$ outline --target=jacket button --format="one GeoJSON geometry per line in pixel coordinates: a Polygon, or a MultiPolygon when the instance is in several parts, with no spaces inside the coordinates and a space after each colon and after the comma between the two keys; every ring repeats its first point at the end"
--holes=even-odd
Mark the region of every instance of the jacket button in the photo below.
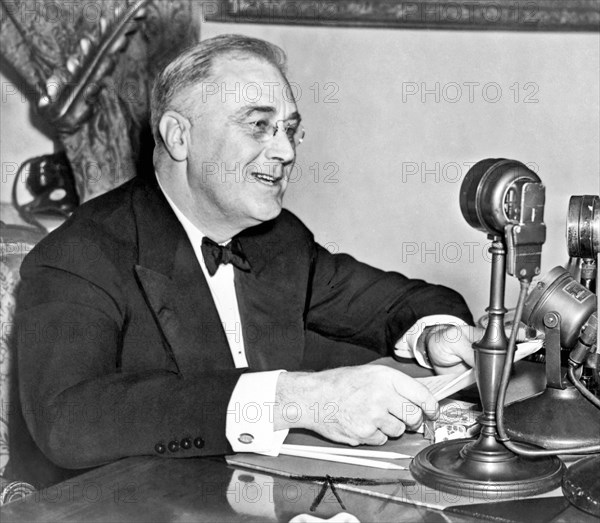
{"type": "Polygon", "coordinates": [[[172,441],[168,443],[168,448],[170,452],[176,452],[180,450],[179,442],[175,441],[172,441]]]}
{"type": "Polygon", "coordinates": [[[166,450],[166,448],[164,444],[162,443],[157,443],[154,448],[155,451],[159,454],[164,454],[166,450]]]}
{"type": "Polygon", "coordinates": [[[194,439],[194,446],[199,449],[204,447],[204,440],[200,437],[198,437],[194,439]]]}
{"type": "Polygon", "coordinates": [[[180,443],[181,448],[186,450],[191,448],[192,446],[192,442],[190,438],[184,438],[186,439],[182,439],[180,443]]]}

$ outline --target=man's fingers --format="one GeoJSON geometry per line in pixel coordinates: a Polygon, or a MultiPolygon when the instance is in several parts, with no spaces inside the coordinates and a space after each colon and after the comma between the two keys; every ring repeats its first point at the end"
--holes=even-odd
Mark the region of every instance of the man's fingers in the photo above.
{"type": "Polygon", "coordinates": [[[403,422],[407,428],[412,429],[418,428],[423,423],[423,410],[418,406],[407,399],[400,397],[400,401],[396,402],[388,407],[391,416],[403,422]]]}
{"type": "MultiPolygon", "coordinates": [[[[534,328],[529,327],[525,324],[523,322],[519,322],[516,341],[519,342],[529,341],[536,338],[538,334],[534,328]]],[[[507,338],[509,338],[512,332],[515,323],[506,323],[505,329],[507,338]]]]}
{"type": "Polygon", "coordinates": [[[405,423],[395,416],[390,414],[383,420],[379,427],[382,432],[389,437],[393,437],[395,438],[401,436],[405,432],[406,428],[405,423]]]}
{"type": "Polygon", "coordinates": [[[377,429],[372,436],[367,437],[362,439],[361,442],[363,444],[378,446],[384,445],[388,441],[388,436],[381,430],[377,429]]]}
{"type": "Polygon", "coordinates": [[[414,379],[399,372],[393,377],[393,385],[399,397],[394,399],[394,403],[404,412],[408,413],[408,410],[418,406],[426,416],[432,419],[437,418],[439,406],[429,389],[414,379]]]}
{"type": "Polygon", "coordinates": [[[454,350],[455,354],[471,368],[475,366],[475,361],[474,357],[475,353],[472,347],[472,342],[466,337],[461,337],[454,345],[454,350]]]}
{"type": "Polygon", "coordinates": [[[427,338],[427,351],[431,362],[438,372],[459,372],[461,363],[466,364],[466,368],[474,366],[474,352],[472,347],[472,343],[481,338],[484,332],[483,329],[470,326],[451,326],[447,325],[432,332],[427,338]]]}

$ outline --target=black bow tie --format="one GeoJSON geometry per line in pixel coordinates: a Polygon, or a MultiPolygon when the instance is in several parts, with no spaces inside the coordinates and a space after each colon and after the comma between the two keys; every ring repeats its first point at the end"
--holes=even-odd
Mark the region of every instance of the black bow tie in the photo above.
{"type": "Polygon", "coordinates": [[[226,264],[230,263],[239,269],[245,271],[249,271],[251,267],[240,248],[237,240],[232,240],[229,244],[222,246],[213,241],[207,237],[203,237],[201,248],[205,263],[210,276],[215,274],[220,264],[226,264]]]}

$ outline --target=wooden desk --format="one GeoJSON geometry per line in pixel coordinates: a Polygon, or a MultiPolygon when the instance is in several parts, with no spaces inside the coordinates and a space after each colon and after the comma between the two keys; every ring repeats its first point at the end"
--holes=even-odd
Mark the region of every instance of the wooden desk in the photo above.
{"type": "Polygon", "coordinates": [[[595,522],[599,521],[573,507],[562,497],[557,497],[451,507],[442,512],[420,506],[416,506],[338,489],[339,501],[329,489],[320,503],[314,503],[322,487],[319,483],[267,474],[227,465],[222,458],[169,459],[154,457],[138,457],[126,459],[104,466],[45,490],[36,492],[27,498],[0,507],[1,523],[61,521],[75,522],[222,521],[288,521],[297,514],[308,513],[327,518],[344,510],[356,516],[362,521],[450,522],[463,523],[489,519],[506,522],[545,522],[552,523],[595,522]]]}
{"type": "MultiPolygon", "coordinates": [[[[287,521],[298,514],[307,513],[329,518],[343,510],[335,496],[329,490],[314,512],[310,510],[322,486],[316,483],[262,474],[229,466],[220,458],[165,459],[150,457],[128,458],[92,471],[45,490],[36,492],[27,498],[0,507],[1,523],[20,522],[111,522],[208,521],[212,522],[287,521]]],[[[569,523],[599,521],[572,507],[564,498],[548,498],[536,500],[454,507],[443,512],[339,490],[337,492],[346,511],[358,517],[360,521],[430,522],[434,521],[462,523],[481,521],[488,518],[497,521],[569,523]]]]}
{"type": "MultiPolygon", "coordinates": [[[[45,490],[37,492],[27,498],[0,507],[1,523],[56,521],[82,522],[215,521],[287,521],[298,514],[309,513],[329,518],[343,509],[330,491],[313,513],[310,508],[321,488],[318,484],[256,473],[227,466],[222,458],[165,459],[148,457],[144,458],[129,458],[100,468],[45,490]],[[234,474],[238,474],[238,481],[232,481],[234,474]]],[[[359,517],[361,521],[444,521],[443,517],[435,511],[346,492],[339,492],[347,511],[359,517]]],[[[472,517],[458,515],[451,520],[461,523],[475,521],[472,517]]]]}

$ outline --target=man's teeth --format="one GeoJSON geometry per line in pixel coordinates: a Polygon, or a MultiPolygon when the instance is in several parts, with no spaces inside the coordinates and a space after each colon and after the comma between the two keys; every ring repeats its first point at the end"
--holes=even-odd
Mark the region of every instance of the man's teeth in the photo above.
{"type": "Polygon", "coordinates": [[[270,175],[258,172],[254,172],[253,175],[261,180],[264,181],[271,183],[275,183],[277,180],[275,177],[270,175]]]}

